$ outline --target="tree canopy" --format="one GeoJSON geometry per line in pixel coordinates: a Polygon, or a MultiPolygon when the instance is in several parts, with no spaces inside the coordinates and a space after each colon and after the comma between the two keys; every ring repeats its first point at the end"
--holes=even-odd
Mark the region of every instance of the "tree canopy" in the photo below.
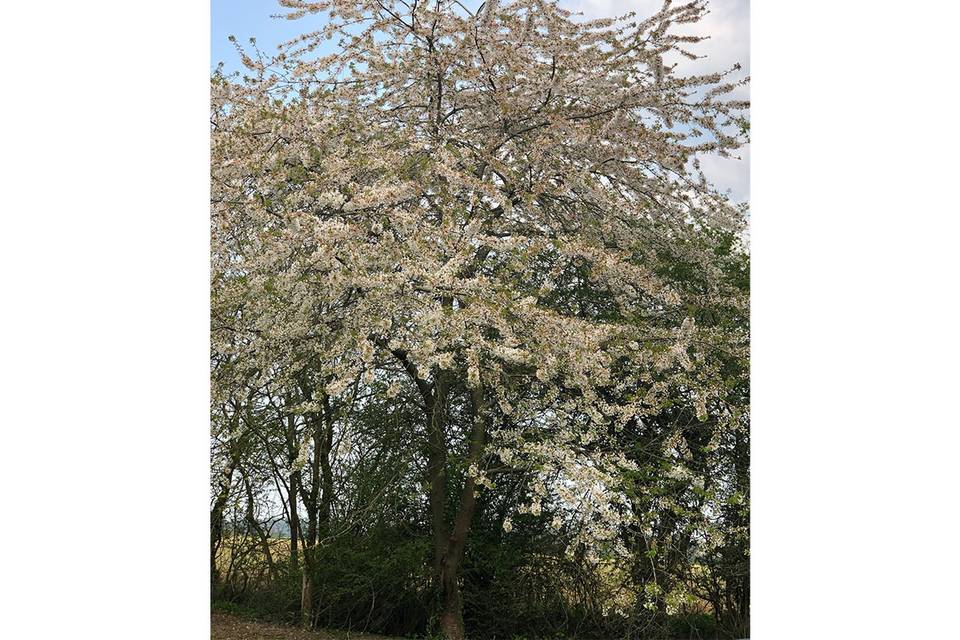
{"type": "MultiPolygon", "coordinates": [[[[747,140],[746,103],[731,98],[730,70],[684,77],[676,58],[695,55],[696,37],[676,35],[674,26],[699,21],[705,3],[670,4],[647,19],[581,20],[551,0],[488,1],[473,10],[454,0],[280,0],[292,20],[322,13],[324,21],[273,56],[240,46],[247,73],[212,77],[211,142],[212,447],[211,569],[215,590],[236,595],[244,554],[256,554],[269,569],[260,582],[290,586],[300,620],[398,633],[440,632],[446,639],[555,631],[535,622],[561,610],[582,618],[595,635],[667,633],[675,615],[709,611],[723,634],[743,633],[748,621],[748,255],[743,243],[747,211],[717,191],[699,171],[698,156],[732,153],[747,140]],[[271,532],[278,520],[289,529],[288,561],[280,560],[271,532]],[[316,55],[322,41],[338,41],[335,54],[316,55]],[[516,621],[513,628],[498,627],[497,616],[516,621]]],[[[275,609],[292,610],[281,596],[275,609]]]]}

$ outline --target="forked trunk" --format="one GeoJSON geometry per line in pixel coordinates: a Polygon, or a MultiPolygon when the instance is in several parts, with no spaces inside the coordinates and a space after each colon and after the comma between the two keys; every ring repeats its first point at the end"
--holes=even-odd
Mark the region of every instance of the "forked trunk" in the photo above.
{"type": "MultiPolygon", "coordinates": [[[[448,458],[446,425],[449,384],[446,372],[439,371],[433,384],[421,378],[403,350],[391,349],[393,354],[405,368],[416,385],[424,403],[427,433],[427,478],[429,486],[429,501],[434,539],[434,578],[440,593],[441,605],[439,625],[444,640],[463,640],[465,636],[459,580],[459,569],[476,504],[476,480],[467,473],[452,527],[448,523],[445,512],[447,489],[446,469],[448,458]]],[[[480,460],[487,432],[485,399],[482,389],[472,389],[471,394],[473,413],[473,428],[470,436],[467,463],[468,469],[480,460]]]]}

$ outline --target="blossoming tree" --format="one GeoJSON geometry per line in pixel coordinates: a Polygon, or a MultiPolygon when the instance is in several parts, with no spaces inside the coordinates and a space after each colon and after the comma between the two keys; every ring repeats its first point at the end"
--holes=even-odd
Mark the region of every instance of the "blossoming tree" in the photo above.
{"type": "MultiPolygon", "coordinates": [[[[639,467],[623,450],[623,434],[684,400],[701,421],[735,429],[740,417],[724,405],[729,392],[718,354],[745,359],[744,330],[702,315],[720,307],[742,316],[747,301],[718,256],[737,252],[746,214],[713,189],[698,171],[698,155],[730,153],[744,142],[746,104],[728,97],[734,86],[725,72],[689,77],[678,74],[676,62],[698,39],[674,34],[674,25],[697,22],[706,8],[699,2],[665,7],[648,19],[580,20],[550,0],[491,1],[472,9],[455,0],[281,0],[292,19],[323,13],[321,27],[286,45],[278,56],[244,52],[247,80],[214,77],[212,114],[213,348],[237,375],[269,380],[296,400],[286,410],[322,427],[292,432],[291,447],[321,466],[336,422],[361,389],[381,389],[388,399],[415,398],[424,442],[426,501],[433,533],[433,564],[440,630],[449,639],[464,638],[459,572],[479,496],[504,468],[523,468],[534,474],[533,493],[514,513],[539,515],[547,503],[557,515],[553,525],[576,528],[569,551],[594,560],[629,555],[620,533],[634,520],[625,479],[639,467]],[[335,53],[320,56],[317,50],[330,38],[339,44],[335,53]]],[[[305,573],[303,607],[309,622],[313,595],[305,573]]],[[[311,484],[326,499],[332,488],[315,476],[311,484]]]]}

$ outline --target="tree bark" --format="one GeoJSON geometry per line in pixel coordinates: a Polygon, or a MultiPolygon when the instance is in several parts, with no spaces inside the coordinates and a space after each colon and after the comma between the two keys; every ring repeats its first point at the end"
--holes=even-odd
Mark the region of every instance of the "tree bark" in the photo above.
{"type": "Polygon", "coordinates": [[[312,419],[314,454],[311,467],[311,485],[309,493],[304,493],[304,501],[307,509],[308,523],[303,552],[304,562],[301,589],[301,623],[309,628],[314,625],[314,606],[317,590],[315,571],[316,567],[316,550],[318,539],[328,533],[332,502],[333,486],[332,468],[329,459],[332,445],[334,418],[329,396],[322,392],[322,417],[312,419]]]}
{"type": "Polygon", "coordinates": [[[289,493],[288,497],[289,509],[290,541],[290,566],[294,572],[299,566],[299,547],[300,529],[298,509],[299,491],[299,479],[297,471],[292,471],[289,476],[289,493]]]}
{"type": "MultiPolygon", "coordinates": [[[[435,567],[441,592],[440,630],[446,640],[463,640],[465,633],[459,580],[461,563],[468,533],[471,526],[476,505],[476,480],[467,472],[451,530],[447,526],[443,508],[446,500],[446,476],[445,469],[447,457],[445,426],[443,419],[446,403],[447,384],[439,376],[436,397],[428,415],[431,419],[431,461],[430,470],[431,492],[431,506],[433,510],[435,541],[435,567]]],[[[470,439],[467,463],[467,469],[478,461],[483,448],[486,431],[484,419],[485,410],[482,390],[472,390],[471,395],[473,407],[473,427],[470,439]]]]}
{"type": "Polygon", "coordinates": [[[313,624],[313,605],[315,593],[314,584],[314,549],[317,539],[318,509],[320,482],[319,484],[320,467],[318,441],[318,433],[321,422],[313,417],[313,428],[314,453],[311,468],[311,480],[310,491],[304,494],[304,502],[306,507],[308,520],[304,547],[303,551],[304,563],[301,588],[301,620],[304,627],[311,628],[313,624]]]}
{"type": "MultiPolygon", "coordinates": [[[[438,372],[432,384],[420,377],[404,351],[393,348],[392,353],[404,367],[415,383],[424,403],[427,432],[427,479],[429,486],[429,502],[434,540],[433,564],[435,580],[439,590],[441,604],[439,626],[445,640],[463,640],[465,633],[462,611],[462,600],[459,582],[460,567],[467,537],[476,507],[476,482],[467,472],[452,526],[448,526],[445,510],[447,494],[447,478],[446,469],[448,456],[446,424],[449,383],[446,372],[438,372]]],[[[486,419],[486,405],[482,389],[472,389],[471,394],[473,424],[469,445],[467,468],[478,462],[482,453],[487,430],[486,419]]]]}
{"type": "Polygon", "coordinates": [[[222,540],[223,524],[223,514],[229,495],[235,471],[239,463],[239,447],[232,447],[229,461],[227,467],[223,472],[220,485],[211,512],[210,521],[211,525],[210,558],[210,568],[211,596],[213,596],[218,582],[218,573],[216,563],[216,555],[222,540]]]}
{"type": "Polygon", "coordinates": [[[469,472],[469,468],[479,462],[484,447],[487,429],[486,420],[486,407],[482,389],[471,389],[471,398],[473,422],[467,458],[467,469],[456,515],[454,519],[452,532],[448,539],[441,562],[440,580],[443,592],[443,606],[440,622],[441,630],[447,640],[462,640],[465,636],[465,632],[462,611],[462,600],[459,582],[460,569],[467,538],[476,508],[476,482],[469,472]]]}

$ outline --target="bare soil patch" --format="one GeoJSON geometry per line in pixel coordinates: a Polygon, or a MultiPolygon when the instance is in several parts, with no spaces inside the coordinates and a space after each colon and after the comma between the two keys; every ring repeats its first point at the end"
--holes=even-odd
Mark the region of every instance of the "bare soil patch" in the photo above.
{"type": "Polygon", "coordinates": [[[213,612],[211,616],[211,640],[398,640],[383,636],[355,632],[319,630],[309,631],[295,627],[266,623],[252,620],[228,613],[218,612],[213,612]]]}

